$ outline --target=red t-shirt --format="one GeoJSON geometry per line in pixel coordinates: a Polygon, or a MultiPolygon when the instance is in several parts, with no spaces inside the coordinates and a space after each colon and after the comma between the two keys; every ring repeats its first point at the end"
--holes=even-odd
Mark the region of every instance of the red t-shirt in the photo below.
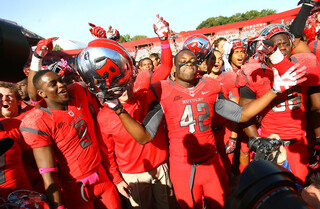
{"type": "Polygon", "coordinates": [[[27,143],[33,148],[44,147],[42,146],[52,145],[62,177],[66,180],[79,180],[96,171],[101,161],[101,157],[95,135],[94,124],[90,111],[89,106],[91,95],[82,85],[76,83],[68,86],[68,92],[70,96],[70,100],[68,104],[68,110],[60,110],[43,108],[35,109],[25,116],[20,127],[20,129],[27,143]]]}
{"type": "MultiPolygon", "coordinates": [[[[100,148],[102,152],[103,159],[107,158],[110,164],[108,168],[106,169],[110,177],[114,184],[118,184],[122,181],[122,177],[120,176],[119,171],[125,173],[140,173],[149,171],[163,163],[167,159],[168,151],[168,144],[164,129],[164,127],[160,125],[156,135],[152,141],[144,145],[141,145],[126,131],[119,118],[110,108],[104,107],[98,114],[97,119],[98,123],[97,132],[97,137],[99,141],[102,139],[103,143],[99,142],[100,148]]],[[[146,91],[143,93],[139,90],[139,95],[135,94],[136,98],[129,102],[123,103],[122,104],[127,112],[141,124],[148,111],[150,102],[154,100],[154,96],[146,91]]]]}
{"type": "Polygon", "coordinates": [[[0,122],[1,129],[0,132],[0,139],[8,137],[14,139],[14,143],[12,147],[6,152],[0,156],[0,196],[6,199],[11,192],[22,189],[26,190],[31,190],[30,184],[22,164],[22,152],[30,148],[24,141],[18,128],[20,124],[20,121],[16,119],[5,119],[0,122]]]}
{"type": "Polygon", "coordinates": [[[157,95],[162,106],[168,128],[169,142],[169,155],[172,160],[186,163],[203,162],[209,159],[216,153],[216,149],[214,137],[211,127],[214,105],[217,99],[218,94],[221,90],[221,86],[217,80],[210,78],[202,78],[194,88],[190,89],[181,86],[179,83],[171,81],[162,81],[152,85],[157,95]]]}

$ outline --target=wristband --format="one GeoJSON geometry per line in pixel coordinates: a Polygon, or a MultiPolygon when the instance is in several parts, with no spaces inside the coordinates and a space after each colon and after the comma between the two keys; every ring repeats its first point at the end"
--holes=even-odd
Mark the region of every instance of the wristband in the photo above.
{"type": "Polygon", "coordinates": [[[57,209],[65,209],[65,206],[63,205],[61,205],[56,208],[57,209]]]}
{"type": "Polygon", "coordinates": [[[272,64],[277,64],[281,62],[285,57],[284,56],[278,48],[277,46],[273,53],[269,54],[269,58],[272,64]]]}
{"type": "Polygon", "coordinates": [[[238,138],[232,137],[231,136],[228,138],[234,141],[237,141],[238,138]]]}
{"type": "Polygon", "coordinates": [[[316,138],[316,145],[320,145],[320,137],[316,137],[315,140],[316,138]]]}
{"type": "Polygon", "coordinates": [[[43,100],[43,98],[42,98],[38,101],[33,101],[30,97],[30,102],[34,105],[40,104],[43,100]]]}
{"type": "Polygon", "coordinates": [[[170,44],[169,43],[167,44],[161,44],[161,48],[163,49],[167,49],[170,48],[170,44]]]}
{"type": "Polygon", "coordinates": [[[39,58],[34,55],[33,54],[30,66],[30,69],[37,72],[40,70],[41,70],[42,58],[39,58]]]}
{"type": "Polygon", "coordinates": [[[51,172],[55,172],[59,169],[56,167],[54,168],[39,168],[39,173],[41,174],[51,172]]]}
{"type": "Polygon", "coordinates": [[[271,89],[273,92],[274,93],[277,95],[278,95],[282,94],[279,92],[275,89],[274,88],[274,87],[271,87],[271,89]]]}
{"type": "Polygon", "coordinates": [[[33,55],[37,58],[42,59],[43,57],[39,55],[35,50],[33,53],[33,55]]]}
{"type": "Polygon", "coordinates": [[[124,112],[125,110],[123,106],[121,104],[121,107],[119,108],[121,108],[119,112],[117,114],[116,110],[115,112],[118,116],[124,112]]]}

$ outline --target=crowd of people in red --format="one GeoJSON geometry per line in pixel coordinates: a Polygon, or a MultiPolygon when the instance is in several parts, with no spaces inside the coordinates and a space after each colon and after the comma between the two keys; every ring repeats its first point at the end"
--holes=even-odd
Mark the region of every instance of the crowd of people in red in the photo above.
{"type": "Polygon", "coordinates": [[[320,69],[318,65],[320,58],[318,42],[319,27],[318,14],[311,28],[306,24],[310,15],[320,4],[315,0],[303,0],[299,14],[289,27],[282,24],[268,25],[260,31],[259,35],[245,40],[218,37],[212,42],[202,34],[194,35],[185,40],[182,49],[173,56],[168,38],[169,24],[159,14],[153,28],[161,43],[161,55],[153,54],[136,62],[118,41],[120,37],[119,31],[111,27],[107,30],[90,23],[90,32],[95,37],[77,57],[74,66],[63,59],[43,69],[42,59],[52,50],[54,38],[49,38],[39,41],[33,53],[30,68],[26,73],[26,79],[16,83],[0,81],[1,108],[0,133],[0,195],[5,200],[10,193],[19,190],[35,191],[46,195],[48,207],[57,209],[124,208],[162,209],[169,208],[223,208],[238,186],[241,174],[251,161],[261,157],[260,152],[253,144],[267,144],[277,139],[282,145],[266,159],[283,167],[294,174],[298,185],[304,187],[301,193],[305,205],[320,209],[320,176],[319,172],[320,152],[320,69]]]}

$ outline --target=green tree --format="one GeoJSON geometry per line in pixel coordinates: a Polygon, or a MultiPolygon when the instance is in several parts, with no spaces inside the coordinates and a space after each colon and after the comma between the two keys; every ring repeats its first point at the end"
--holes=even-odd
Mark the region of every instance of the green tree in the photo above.
{"type": "Polygon", "coordinates": [[[124,34],[126,35],[120,35],[120,38],[119,43],[128,42],[130,42],[132,40],[129,34],[124,34]]]}
{"type": "Polygon", "coordinates": [[[52,51],[59,51],[64,49],[60,46],[60,45],[56,44],[53,48],[52,51]]]}
{"type": "Polygon", "coordinates": [[[130,40],[134,41],[146,38],[149,38],[147,36],[143,35],[137,35],[131,38],[133,39],[130,40]]]}
{"type": "Polygon", "coordinates": [[[206,20],[201,22],[196,29],[200,29],[204,27],[209,27],[223,25],[247,20],[261,17],[273,14],[277,13],[276,12],[276,10],[266,9],[264,9],[260,11],[260,12],[256,10],[251,10],[244,13],[237,13],[229,17],[221,16],[215,17],[211,17],[206,20]]]}

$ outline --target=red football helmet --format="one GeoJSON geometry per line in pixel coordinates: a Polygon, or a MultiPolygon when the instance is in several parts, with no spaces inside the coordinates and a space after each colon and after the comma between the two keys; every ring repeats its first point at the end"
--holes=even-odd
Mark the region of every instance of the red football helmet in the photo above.
{"type": "Polygon", "coordinates": [[[259,36],[263,36],[270,39],[274,36],[282,33],[287,35],[290,41],[291,47],[293,46],[293,43],[295,39],[294,35],[290,32],[289,33],[289,29],[283,24],[271,24],[263,28],[259,34],[259,36]]]}
{"type": "Polygon", "coordinates": [[[234,39],[230,41],[232,44],[232,50],[235,50],[240,48],[245,49],[245,46],[242,40],[240,39],[234,39]]]}
{"type": "Polygon", "coordinates": [[[112,40],[100,38],[93,41],[89,42],[88,46],[79,54],[76,60],[77,66],[76,70],[80,76],[87,85],[91,93],[95,94],[102,103],[109,99],[115,99],[121,96],[126,89],[128,83],[132,76],[134,67],[130,56],[126,49],[122,45],[112,40]]]}
{"type": "Polygon", "coordinates": [[[199,34],[195,34],[197,35],[192,35],[186,39],[183,45],[183,49],[188,49],[192,51],[196,56],[198,65],[202,65],[200,64],[209,56],[213,49],[210,43],[210,41],[206,36],[199,34]]]}

